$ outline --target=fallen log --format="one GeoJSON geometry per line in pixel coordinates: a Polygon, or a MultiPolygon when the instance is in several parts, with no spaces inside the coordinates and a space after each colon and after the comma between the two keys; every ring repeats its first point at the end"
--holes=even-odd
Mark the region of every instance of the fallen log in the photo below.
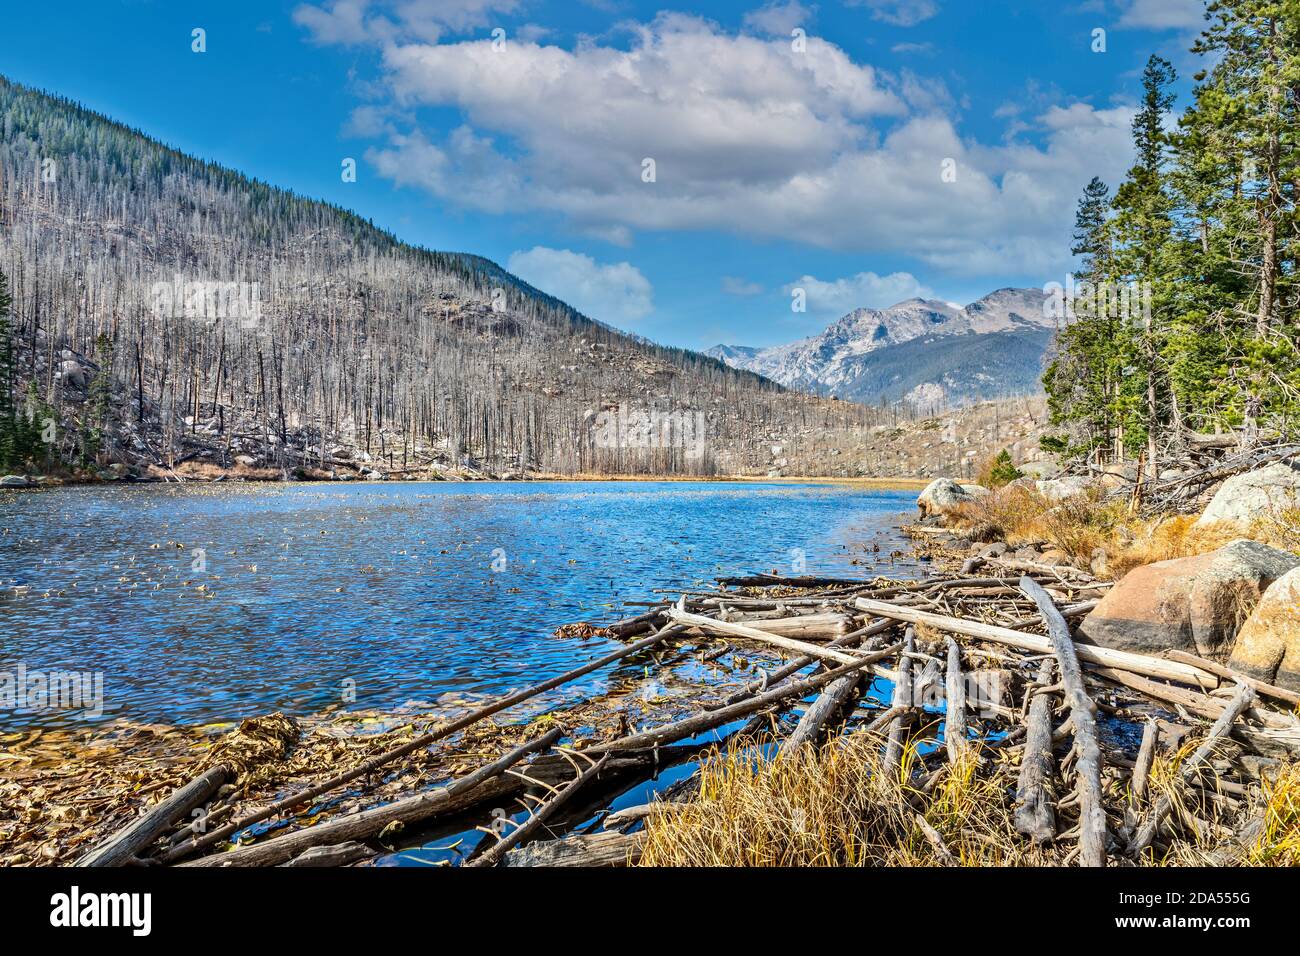
{"type": "MultiPolygon", "coordinates": [[[[1234,723],[1251,705],[1255,697],[1255,690],[1247,683],[1241,683],[1231,701],[1211,729],[1206,739],[1198,748],[1179,768],[1179,777],[1183,783],[1189,782],[1197,769],[1213,752],[1219,741],[1228,736],[1234,723]]],[[[1136,857],[1151,846],[1164,819],[1173,807],[1173,800],[1167,792],[1160,797],[1147,819],[1143,822],[1128,849],[1130,855],[1136,857]]]]}
{"type": "Polygon", "coordinates": [[[618,867],[632,865],[639,861],[647,833],[643,830],[628,835],[615,831],[603,831],[590,834],[575,834],[556,840],[534,842],[506,853],[501,865],[507,867],[618,867]]]}
{"type": "MultiPolygon", "coordinates": [[[[1177,705],[1198,716],[1213,720],[1218,719],[1229,703],[1218,697],[1165,684],[1111,668],[1090,666],[1090,672],[1140,692],[1149,697],[1177,705]]],[[[1300,721],[1296,717],[1252,705],[1247,712],[1248,717],[1259,722],[1267,729],[1300,734],[1300,721]]]]}
{"type": "MultiPolygon", "coordinates": [[[[766,690],[787,677],[815,663],[817,658],[804,655],[790,661],[776,670],[764,675],[763,680],[751,684],[725,699],[723,703],[718,705],[709,705],[707,709],[714,709],[736,703],[752,695],[766,690]]],[[[867,626],[827,644],[828,648],[855,646],[865,639],[890,631],[898,626],[895,621],[885,620],[867,626]]]]}
{"type": "Polygon", "coordinates": [[[289,868],[312,868],[345,866],[377,856],[376,851],[362,843],[351,841],[335,845],[312,847],[293,859],[279,866],[289,868]]]}
{"type": "MultiPolygon", "coordinates": [[[[1035,693],[1029,705],[1026,721],[1026,741],[1017,784],[1014,820],[1017,831],[1040,845],[1050,843],[1055,837],[1055,824],[1053,776],[1055,765],[1052,749],[1052,696],[1048,693],[1035,693]]],[[[1038,672],[1036,684],[1041,688],[1050,685],[1053,671],[1052,659],[1043,660],[1038,672]]]]}
{"type": "Polygon", "coordinates": [[[1239,673],[1221,664],[1181,650],[1169,650],[1164,653],[1167,658],[1198,667],[1222,678],[1237,683],[1248,683],[1258,694],[1282,701],[1292,706],[1300,705],[1300,694],[1239,673]]]}
{"type": "Polygon", "coordinates": [[[1083,571],[1070,565],[1050,565],[1026,560],[1007,558],[987,558],[988,563],[1010,570],[1023,572],[1032,572],[1045,577],[1054,577],[1062,580],[1073,579],[1077,582],[1091,584],[1097,580],[1091,573],[1083,571]]]}
{"type": "Polygon", "coordinates": [[[739,577],[715,577],[716,582],[725,587],[761,587],[782,586],[799,588],[853,586],[869,586],[873,581],[831,577],[804,576],[796,577],[785,577],[778,575],[761,573],[754,575],[739,577]]]}
{"type": "Polygon", "coordinates": [[[1141,800],[1145,795],[1147,783],[1159,737],[1158,725],[1154,719],[1148,719],[1145,723],[1141,743],[1130,780],[1130,790],[1134,799],[1141,800]]]}
{"type": "Polygon", "coordinates": [[[663,726],[626,737],[596,744],[585,752],[590,753],[612,752],[655,747],[711,730],[785,700],[803,696],[849,673],[855,673],[893,655],[901,648],[902,644],[867,654],[849,664],[813,675],[801,681],[786,683],[773,689],[719,709],[698,714],[663,726]]]}
{"type": "Polygon", "coordinates": [[[854,695],[861,680],[860,673],[854,672],[839,678],[826,687],[811,706],[804,713],[795,729],[780,746],[780,753],[787,754],[806,744],[815,743],[824,725],[840,713],[854,695]]]}
{"type": "Polygon", "coordinates": [[[947,661],[945,695],[946,712],[944,732],[946,746],[950,761],[956,765],[968,745],[966,717],[966,687],[961,665],[961,652],[956,642],[947,638],[947,661]]]}
{"type": "MultiPolygon", "coordinates": [[[[858,598],[853,601],[855,607],[872,615],[915,624],[925,624],[940,630],[977,638],[1041,654],[1054,652],[1052,641],[1041,636],[994,625],[975,622],[869,599],[858,598]]],[[[1077,658],[1083,661],[1200,687],[1215,684],[1218,679],[1199,668],[1180,662],[1085,644],[1074,644],[1077,658]]]]}
{"type": "Polygon", "coordinates": [[[253,813],[246,815],[199,838],[187,841],[174,847],[163,856],[162,863],[172,863],[202,849],[215,845],[251,825],[303,804],[348,782],[371,774],[381,766],[412,753],[492,715],[623,658],[656,645],[679,630],[670,627],[573,670],[508,695],[441,725],[437,729],[369,759],[348,771],[336,775],[303,791],[286,796],[253,813]]]}
{"type": "Polygon", "coordinates": [[[771,634],[752,626],[723,621],[686,612],[681,604],[669,610],[670,619],[679,625],[693,626],[707,633],[715,633],[744,638],[806,655],[822,660],[840,664],[848,664],[858,660],[858,656],[829,648],[771,634]]]}
{"type": "Polygon", "coordinates": [[[558,726],[538,739],[527,742],[471,774],[443,787],[357,813],[339,816],[315,825],[264,841],[182,864],[186,866],[270,866],[285,862],[313,847],[368,839],[377,835],[392,823],[408,824],[437,816],[458,813],[489,800],[500,800],[518,792],[524,786],[516,779],[500,776],[529,754],[550,747],[564,733],[558,726]]]}
{"type": "Polygon", "coordinates": [[[535,832],[584,785],[599,775],[609,758],[608,754],[594,761],[549,799],[545,801],[522,823],[482,853],[466,863],[468,867],[487,867],[497,865],[508,851],[522,842],[535,832]]]}
{"type": "Polygon", "coordinates": [[[1079,834],[1080,866],[1101,867],[1106,863],[1106,821],[1101,781],[1102,758],[1095,718],[1096,706],[1086,689],[1075,645],[1070,635],[1068,624],[1057,610],[1050,597],[1034,580],[1026,576],[1021,579],[1021,590],[1038,605],[1048,629],[1069,708],[1076,755],[1076,786],[1080,811],[1079,834]]]}
{"type": "Polygon", "coordinates": [[[883,765],[884,772],[888,774],[897,773],[900,768],[906,727],[909,723],[914,703],[912,679],[912,659],[909,652],[914,650],[915,640],[913,628],[909,627],[905,633],[904,643],[905,651],[901,656],[895,683],[891,709],[898,710],[899,714],[890,723],[883,765]]]}
{"type": "Polygon", "coordinates": [[[815,640],[831,640],[842,636],[849,632],[853,619],[848,615],[840,613],[814,614],[744,621],[743,626],[772,635],[794,639],[815,640]]]}
{"type": "Polygon", "coordinates": [[[231,775],[228,767],[219,765],[210,768],[177,790],[104,842],[90,851],[74,865],[81,867],[116,867],[128,864],[142,851],[148,848],[176,822],[209,800],[231,775]]]}

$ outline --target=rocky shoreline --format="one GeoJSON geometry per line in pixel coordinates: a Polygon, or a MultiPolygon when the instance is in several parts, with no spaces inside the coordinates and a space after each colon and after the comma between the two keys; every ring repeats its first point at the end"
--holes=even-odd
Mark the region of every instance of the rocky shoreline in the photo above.
{"type": "Polygon", "coordinates": [[[1196,530],[1177,544],[1197,553],[1132,564],[1139,533],[1101,560],[1081,530],[1114,505],[1105,487],[1075,483],[1068,494],[1017,479],[995,490],[934,481],[918,496],[919,522],[908,529],[935,571],[919,580],[795,578],[759,574],[653,601],[644,613],[602,628],[578,622],[556,637],[611,636],[624,646],[572,672],[454,714],[389,715],[382,733],[344,741],[326,723],[311,734],[281,714],[255,718],[225,736],[128,734],[87,744],[71,762],[36,761],[7,787],[58,793],[68,812],[1,818],[13,862],[234,866],[366,864],[397,849],[480,832],[504,804],[517,824],[462,845],[461,865],[933,865],[1298,864],[1300,821],[1291,809],[1300,791],[1300,628],[1295,614],[1300,552],[1250,538],[1271,515],[1287,523],[1300,482],[1289,460],[1219,480],[1204,492],[1204,512],[1154,520],[1196,530]],[[628,686],[605,696],[534,707],[573,678],[616,658],[631,661],[655,687],[710,667],[723,678],[673,701],[648,699],[628,686]],[[690,771],[644,805],[612,807],[614,799],[678,762],[690,771]],[[822,836],[809,843],[799,820],[823,819],[822,836]],[[197,832],[188,817],[196,807],[213,826],[197,832]],[[776,759],[754,762],[755,747],[776,759]]]}

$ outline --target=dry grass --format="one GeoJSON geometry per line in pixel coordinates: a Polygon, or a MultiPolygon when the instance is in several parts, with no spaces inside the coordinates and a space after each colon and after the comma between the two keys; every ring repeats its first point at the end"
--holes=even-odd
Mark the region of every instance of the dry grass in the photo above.
{"type": "Polygon", "coordinates": [[[1250,531],[1252,537],[1288,551],[1300,554],[1300,506],[1294,506],[1264,517],[1258,520],[1250,531]]]}
{"type": "Polygon", "coordinates": [[[981,540],[1004,540],[1011,546],[1043,542],[1065,553],[1079,567],[1087,568],[1098,551],[1105,552],[1108,573],[1118,578],[1134,568],[1154,562],[1197,555],[1211,551],[1236,538],[1247,537],[1300,554],[1300,509],[1292,509],[1259,519],[1249,530],[1229,524],[1210,528],[1195,528],[1196,516],[1176,515],[1147,520],[1130,513],[1125,501],[1106,499],[1100,489],[1054,501],[1027,487],[1013,486],[996,490],[954,511],[953,522],[981,540]]]}
{"type": "MultiPolygon", "coordinates": [[[[648,819],[641,866],[935,866],[943,863],[916,823],[918,811],[939,834],[948,851],[964,866],[1038,866],[1066,864],[1071,841],[1046,850],[1034,847],[1014,830],[1013,815],[1014,766],[994,761],[981,770],[973,755],[942,769],[936,785],[928,792],[901,782],[911,778],[918,756],[913,748],[905,754],[902,771],[887,775],[882,768],[883,737],[858,732],[818,748],[807,747],[765,762],[755,750],[714,754],[701,765],[699,796],[685,804],[669,804],[648,819]]],[[[1158,756],[1152,768],[1148,795],[1133,814],[1127,787],[1108,788],[1112,828],[1125,816],[1136,826],[1161,796],[1170,796],[1174,807],[1169,819],[1179,825],[1179,838],[1167,849],[1139,860],[1145,866],[1223,865],[1300,866],[1300,763],[1287,763],[1253,800],[1217,810],[1180,778],[1181,767],[1202,741],[1190,738],[1177,752],[1158,756]],[[1249,820],[1263,821],[1246,841],[1237,837],[1249,820]]],[[[1202,781],[1212,787],[1212,775],[1202,781]]]]}
{"type": "Polygon", "coordinates": [[[699,797],[650,818],[641,866],[932,866],[941,862],[916,821],[918,809],[941,836],[950,852],[965,865],[1029,865],[1046,862],[1015,835],[1005,784],[977,773],[974,759],[946,769],[930,794],[900,783],[917,758],[912,748],[904,756],[903,773],[885,774],[882,765],[883,739],[859,732],[820,748],[807,747],[765,762],[753,751],[715,754],[702,765],[699,797]]]}
{"type": "Polygon", "coordinates": [[[1241,861],[1244,865],[1293,867],[1300,866],[1300,764],[1292,763],[1283,767],[1273,779],[1265,782],[1261,811],[1264,818],[1264,825],[1257,839],[1252,841],[1241,861]]]}
{"type": "Polygon", "coordinates": [[[1204,769],[1196,776],[1202,789],[1193,788],[1181,778],[1182,763],[1200,746],[1201,739],[1190,739],[1176,753],[1159,755],[1152,765],[1149,794],[1144,810],[1162,796],[1171,800],[1171,818],[1180,822],[1181,838],[1171,844],[1163,855],[1145,857],[1143,864],[1162,866],[1300,866],[1300,762],[1287,762],[1264,776],[1261,787],[1236,809],[1223,809],[1205,795],[1216,792],[1214,775],[1204,769]]]}

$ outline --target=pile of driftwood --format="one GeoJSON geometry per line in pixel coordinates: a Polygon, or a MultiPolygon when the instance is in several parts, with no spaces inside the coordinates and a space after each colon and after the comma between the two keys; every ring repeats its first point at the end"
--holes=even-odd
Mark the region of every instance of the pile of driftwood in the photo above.
{"type": "MultiPolygon", "coordinates": [[[[1254,446],[1244,449],[1239,449],[1240,439],[1235,435],[1192,436],[1175,452],[1171,452],[1166,461],[1182,461],[1187,465],[1170,473],[1167,464],[1156,477],[1145,462],[1139,463],[1136,474],[1123,481],[1110,492],[1112,496],[1133,500],[1145,515],[1151,516],[1199,510],[1202,495],[1228,478],[1255,470],[1273,462],[1293,459],[1300,454],[1300,443],[1288,442],[1254,446]]],[[[1082,463],[1074,473],[1091,475],[1104,470],[1082,463]]],[[[1124,479],[1123,475],[1110,472],[1112,477],[1124,479]]]]}
{"type": "Polygon", "coordinates": [[[622,865],[639,859],[643,821],[667,802],[691,797],[693,777],[676,783],[650,804],[604,813],[614,797],[672,764],[698,759],[707,747],[773,744],[780,750],[817,745],[830,733],[880,733],[886,766],[896,770],[909,743],[920,757],[905,764],[921,781],[964,752],[1018,754],[1015,825],[1026,841],[1062,848],[1060,861],[1092,866],[1149,858],[1190,828],[1246,837],[1258,821],[1239,819],[1271,768],[1300,752],[1297,694],[1231,673],[1219,663],[1180,653],[1157,657],[1075,643],[1069,624],[1095,606],[1106,585],[1075,569],[998,564],[988,577],[954,574],[910,582],[762,576],[721,580],[717,589],[676,593],[604,631],[626,645],[581,667],[494,701],[310,787],[254,808],[212,799],[234,775],[226,765],[211,766],[84,857],[79,865],[296,866],[352,864],[376,855],[375,842],[395,830],[463,820],[485,822],[493,808],[522,804],[528,814],[489,828],[465,865],[622,865]],[[694,648],[710,662],[772,660],[752,684],[679,720],[599,740],[576,739],[557,726],[444,786],[299,827],[303,813],[343,788],[362,787],[420,749],[448,745],[459,731],[624,658],[667,645],[694,648]],[[1201,742],[1177,764],[1193,798],[1142,800],[1157,750],[1176,751],[1188,740],[1201,742]],[[1126,811],[1117,812],[1113,795],[1119,788],[1136,798],[1126,811]],[[936,734],[934,748],[914,748],[921,733],[936,734]],[[195,831],[190,814],[203,807],[204,829],[195,831]],[[247,842],[269,820],[282,827],[247,842]],[[772,714],[794,710],[799,719],[775,720],[772,714]]]}

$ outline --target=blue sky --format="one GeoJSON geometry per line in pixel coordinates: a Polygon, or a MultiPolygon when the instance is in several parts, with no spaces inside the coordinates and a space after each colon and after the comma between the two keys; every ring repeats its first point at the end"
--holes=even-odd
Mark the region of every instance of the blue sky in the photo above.
{"type": "Polygon", "coordinates": [[[665,343],[701,348],[720,342],[768,346],[814,333],[854,306],[882,307],[915,294],[965,303],[1001,286],[1064,280],[1074,202],[1091,174],[1115,183],[1129,162],[1128,129],[1142,66],[1153,51],[1178,65],[1182,106],[1194,66],[1186,51],[1200,21],[1201,0],[847,0],[696,3],[692,8],[631,0],[324,0],[313,3],[66,1],[55,4],[8,3],[0,36],[0,71],[12,79],[65,95],[185,150],[279,185],[352,208],[414,244],[486,255],[604,321],[665,343]],[[807,312],[790,309],[795,288],[806,290],[807,312]],[[341,179],[344,159],[356,160],[356,182],[341,179]],[[206,51],[192,50],[195,28],[205,31],[206,51]]]}

